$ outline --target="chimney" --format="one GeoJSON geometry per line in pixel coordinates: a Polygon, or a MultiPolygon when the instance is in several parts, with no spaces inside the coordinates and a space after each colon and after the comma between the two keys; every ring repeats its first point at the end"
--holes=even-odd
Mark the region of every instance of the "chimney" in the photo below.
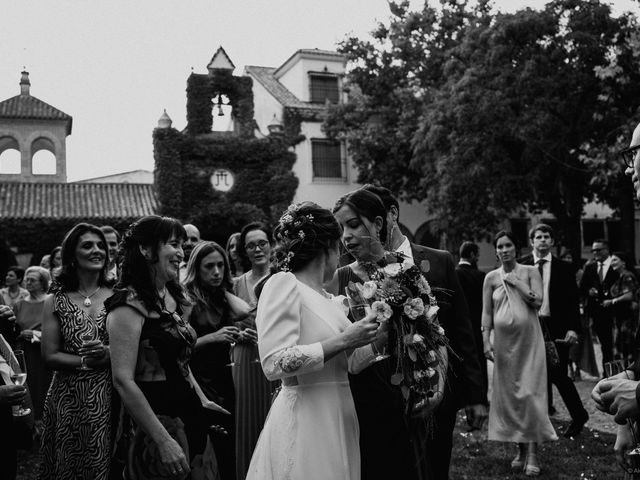
{"type": "Polygon", "coordinates": [[[21,74],[22,74],[20,82],[21,91],[21,95],[25,96],[29,96],[30,94],[30,86],[29,73],[26,71],[22,71],[21,74]]]}

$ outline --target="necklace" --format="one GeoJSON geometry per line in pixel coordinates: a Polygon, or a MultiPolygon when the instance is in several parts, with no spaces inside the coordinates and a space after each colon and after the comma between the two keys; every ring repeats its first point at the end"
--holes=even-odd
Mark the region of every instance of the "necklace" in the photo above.
{"type": "Polygon", "coordinates": [[[98,287],[94,292],[89,295],[83,292],[78,289],[78,293],[82,296],[84,297],[83,305],[88,308],[92,305],[91,298],[92,297],[101,289],[101,286],[98,286],[98,287]]]}
{"type": "Polygon", "coordinates": [[[20,290],[19,288],[15,295],[12,295],[10,289],[7,289],[7,293],[9,297],[10,298],[15,300],[20,294],[20,290]]]}

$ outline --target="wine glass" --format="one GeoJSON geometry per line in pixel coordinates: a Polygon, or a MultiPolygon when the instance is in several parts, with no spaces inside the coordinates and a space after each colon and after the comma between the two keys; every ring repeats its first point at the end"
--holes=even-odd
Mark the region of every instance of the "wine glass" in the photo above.
{"type": "MultiPolygon", "coordinates": [[[[25,384],[27,377],[26,359],[25,358],[24,351],[20,350],[15,350],[14,354],[16,361],[10,377],[12,382],[16,385],[21,386],[25,384]]],[[[19,406],[14,408],[13,416],[24,416],[31,413],[31,408],[24,408],[24,403],[19,406]]]]}
{"type": "MultiPolygon", "coordinates": [[[[85,332],[81,333],[80,338],[82,342],[81,346],[86,347],[89,342],[93,341],[96,337],[96,333],[97,328],[92,319],[88,322],[89,324],[89,330],[85,332]]],[[[78,370],[86,371],[93,369],[86,364],[86,356],[81,356],[81,365],[78,370]]]]}
{"type": "MultiPolygon", "coordinates": [[[[355,322],[359,321],[363,319],[371,313],[371,306],[367,303],[358,301],[346,292],[349,304],[349,308],[352,317],[355,322]]],[[[372,347],[376,355],[372,361],[377,362],[390,357],[386,352],[386,346],[383,346],[381,352],[376,350],[375,343],[371,343],[372,347]]]]}

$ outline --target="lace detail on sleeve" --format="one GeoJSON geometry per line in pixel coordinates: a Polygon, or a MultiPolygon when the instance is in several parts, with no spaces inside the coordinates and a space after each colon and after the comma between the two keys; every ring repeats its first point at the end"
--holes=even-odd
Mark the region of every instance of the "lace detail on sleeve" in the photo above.
{"type": "Polygon", "coordinates": [[[307,345],[297,345],[285,348],[274,354],[270,362],[265,365],[265,375],[271,380],[295,375],[299,375],[314,372],[322,369],[324,362],[324,355],[322,346],[318,343],[307,345]]]}

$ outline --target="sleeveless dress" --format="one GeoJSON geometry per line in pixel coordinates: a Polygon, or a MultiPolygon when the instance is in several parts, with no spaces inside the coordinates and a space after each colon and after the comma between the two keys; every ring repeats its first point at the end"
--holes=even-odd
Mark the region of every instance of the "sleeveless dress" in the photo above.
{"type": "MultiPolygon", "coordinates": [[[[506,442],[535,443],[558,439],[548,416],[547,397],[546,355],[542,331],[535,309],[528,305],[513,286],[506,284],[503,279],[504,272],[501,268],[499,272],[501,282],[492,292],[494,340],[494,360],[491,406],[489,416],[488,439],[506,442]]],[[[513,271],[519,279],[527,282],[525,267],[519,266],[513,271]]]]}
{"type": "MultiPolygon", "coordinates": [[[[231,370],[228,364],[230,360],[230,347],[228,343],[212,343],[194,351],[190,363],[191,369],[193,374],[206,396],[229,411],[232,415],[206,410],[205,419],[207,426],[218,426],[223,428],[227,433],[212,431],[210,435],[217,458],[222,479],[227,480],[232,480],[236,478],[235,433],[235,393],[231,370]]],[[[229,307],[226,303],[221,307],[208,305],[204,306],[198,302],[194,308],[189,318],[189,322],[196,332],[198,338],[217,331],[223,327],[233,325],[230,319],[229,307]]]]}
{"type": "MultiPolygon", "coordinates": [[[[260,365],[258,347],[251,343],[236,343],[232,350],[233,360],[232,372],[236,393],[236,431],[237,479],[241,480],[245,478],[255,446],[268,414],[271,404],[271,397],[276,388],[275,384],[268,381],[265,376],[260,365]]],[[[249,304],[252,309],[256,306],[257,300],[254,291],[248,287],[247,278],[249,271],[239,277],[234,284],[234,294],[249,304]]],[[[253,316],[247,321],[243,321],[241,328],[247,327],[256,329],[253,316]]]]}
{"type": "MultiPolygon", "coordinates": [[[[56,480],[85,478],[100,479],[108,479],[111,454],[112,428],[112,403],[113,393],[110,367],[83,371],[55,371],[46,399],[44,409],[41,451],[42,459],[39,479],[56,480]]],[[[77,355],[82,343],[81,335],[92,331],[92,324],[86,313],[69,300],[68,296],[58,288],[54,294],[54,311],[59,320],[62,340],[62,350],[68,353],[77,355]]],[[[105,312],[103,311],[93,320],[98,333],[98,337],[104,344],[108,344],[108,340],[105,322],[105,312]]]]}
{"type": "Polygon", "coordinates": [[[258,330],[260,356],[265,374],[271,380],[282,379],[282,389],[273,403],[250,464],[247,480],[360,480],[360,455],[358,443],[358,422],[349,386],[347,369],[356,371],[369,365],[374,356],[371,346],[356,349],[349,357],[343,351],[325,362],[321,341],[333,337],[350,325],[341,306],[297,280],[293,274],[281,272],[272,276],[266,283],[259,302],[256,321],[258,330]]]}
{"type": "MultiPolygon", "coordinates": [[[[207,436],[207,426],[203,420],[203,408],[197,395],[187,380],[190,356],[196,340],[196,334],[192,327],[182,319],[181,307],[175,312],[164,311],[157,316],[146,311],[133,290],[119,290],[104,303],[108,313],[119,307],[127,306],[145,317],[140,336],[136,369],[136,383],[144,395],[154,413],[174,439],[180,444],[190,462],[191,473],[187,478],[202,480],[216,480],[220,478],[212,445],[207,436]],[[140,375],[146,370],[154,371],[156,376],[164,376],[163,380],[149,381],[139,381],[140,375]]],[[[130,441],[127,474],[141,480],[158,477],[159,459],[156,446],[146,435],[140,427],[134,426],[130,441]]]]}
{"type": "MultiPolygon", "coordinates": [[[[412,480],[418,478],[418,471],[423,472],[427,469],[426,458],[428,454],[422,446],[413,446],[411,430],[416,425],[409,425],[403,413],[404,402],[399,388],[391,385],[390,380],[394,367],[393,358],[389,357],[370,366],[357,375],[348,375],[360,427],[359,447],[361,452],[362,480],[386,480],[393,478],[412,480]]],[[[349,282],[364,283],[349,266],[338,268],[338,293],[344,295],[349,282]]],[[[426,473],[421,478],[426,478],[426,473]]]]}

